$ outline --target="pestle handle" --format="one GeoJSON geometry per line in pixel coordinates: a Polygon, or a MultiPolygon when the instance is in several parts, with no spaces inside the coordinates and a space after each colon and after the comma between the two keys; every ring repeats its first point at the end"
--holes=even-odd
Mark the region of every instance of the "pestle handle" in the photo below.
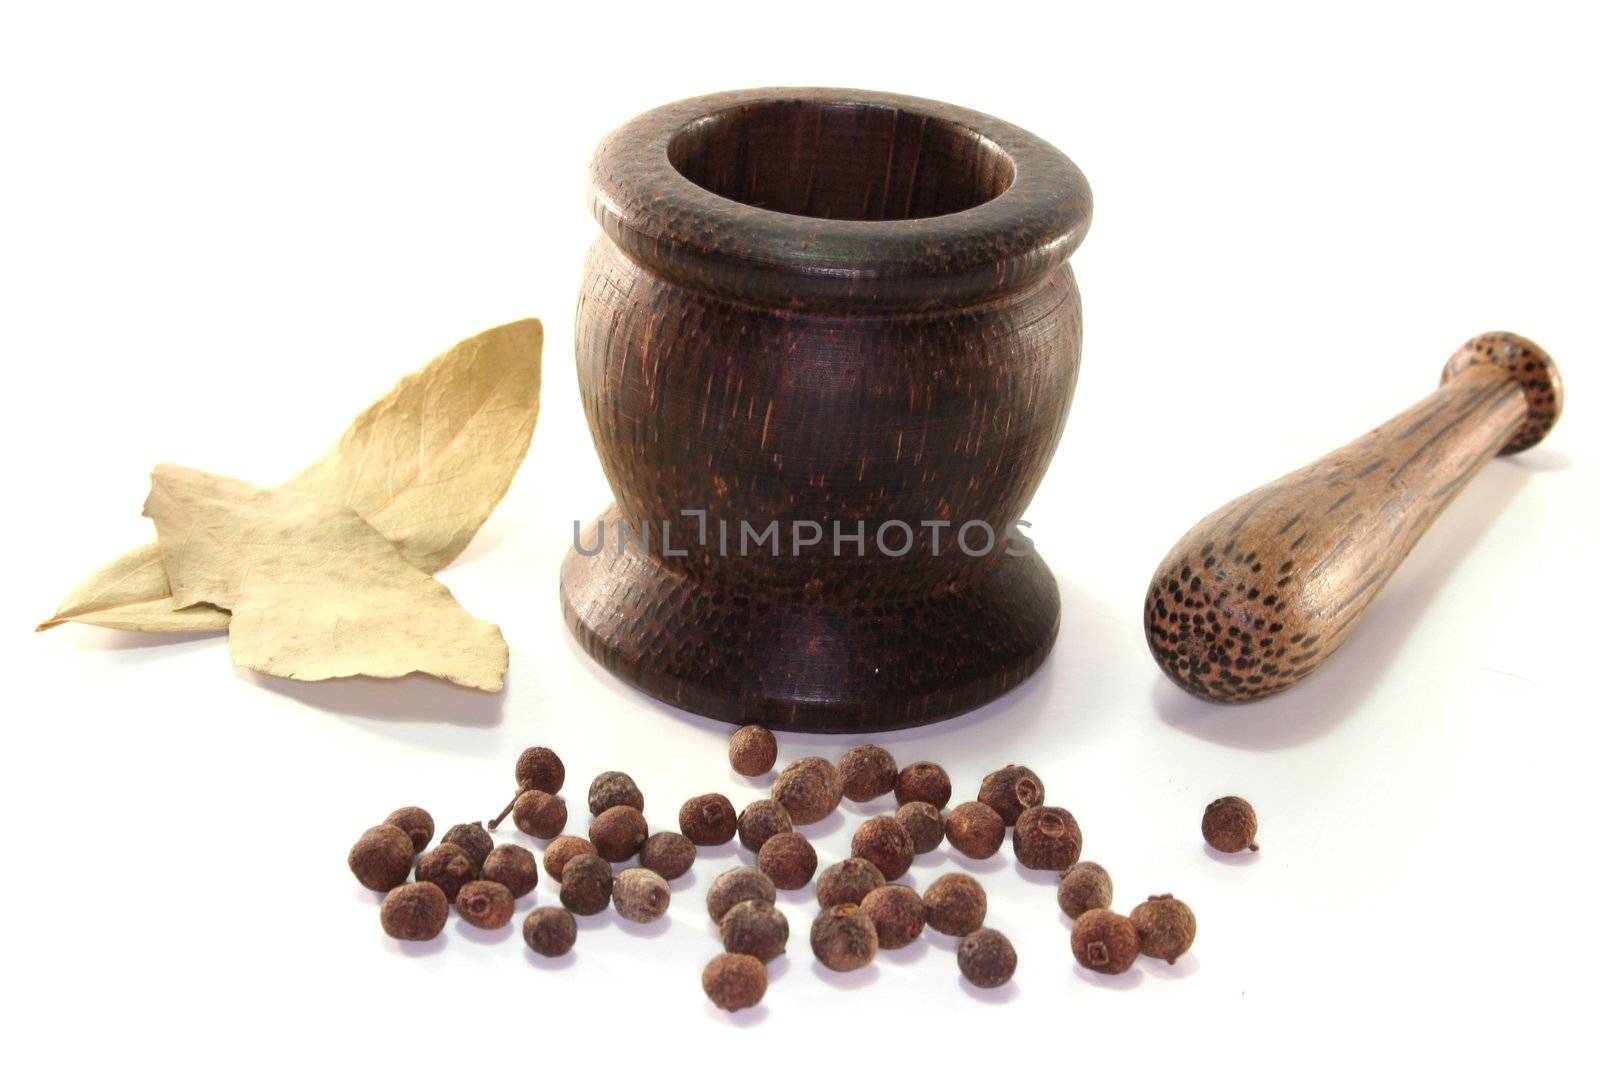
{"type": "Polygon", "coordinates": [[[1321,459],[1238,498],[1201,521],[1175,545],[1153,576],[1145,603],[1146,638],[1159,665],[1174,682],[1196,696],[1218,703],[1243,703],[1283,691],[1320,666],[1350,634],[1371,601],[1432,522],[1490,458],[1527,449],[1544,438],[1560,414],[1563,396],[1559,372],[1543,349],[1512,333],[1488,333],[1475,338],[1450,357],[1437,391],[1376,429],[1321,459]]]}

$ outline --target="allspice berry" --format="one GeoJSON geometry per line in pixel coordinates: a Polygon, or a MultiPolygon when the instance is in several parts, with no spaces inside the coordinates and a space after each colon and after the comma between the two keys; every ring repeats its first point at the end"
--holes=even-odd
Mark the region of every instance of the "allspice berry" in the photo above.
{"type": "Polygon", "coordinates": [[[612,807],[621,806],[631,807],[642,813],[644,805],[642,793],[629,775],[614,770],[598,775],[592,782],[587,795],[587,801],[591,814],[597,816],[612,807]]]}
{"type": "Polygon", "coordinates": [[[888,751],[877,745],[866,744],[849,749],[840,760],[839,771],[844,796],[855,802],[865,802],[887,794],[893,790],[898,776],[898,768],[895,759],[888,751]]]}
{"type": "Polygon", "coordinates": [[[414,853],[419,854],[423,852],[431,841],[435,830],[434,820],[424,808],[413,806],[407,806],[395,810],[385,819],[385,823],[396,826],[407,832],[412,841],[414,853]]]}
{"type": "Polygon", "coordinates": [[[349,851],[347,861],[350,869],[362,886],[375,891],[386,892],[406,882],[411,872],[412,861],[415,853],[412,837],[404,829],[392,824],[387,823],[367,829],[349,851]]]}
{"type": "Polygon", "coordinates": [[[986,776],[980,785],[978,800],[986,804],[1001,817],[1007,827],[1013,826],[1023,810],[1040,805],[1044,798],[1044,787],[1039,778],[1025,766],[1011,764],[986,776]]]}
{"type": "Polygon", "coordinates": [[[1208,804],[1202,819],[1202,832],[1206,841],[1212,848],[1224,853],[1236,853],[1247,849],[1255,852],[1260,848],[1256,842],[1257,818],[1252,805],[1241,797],[1227,795],[1208,804]]]}
{"type": "Polygon", "coordinates": [[[512,817],[515,824],[521,832],[540,839],[551,839],[561,834],[565,827],[568,815],[566,804],[562,798],[539,789],[528,789],[519,794],[513,804],[512,817]]]}
{"type": "Polygon", "coordinates": [[[751,955],[724,953],[712,959],[702,973],[702,988],[711,1002],[721,1009],[731,1012],[755,1006],[761,1001],[767,986],[767,973],[762,961],[751,955]]]}
{"type": "Polygon", "coordinates": [[[511,890],[501,883],[487,880],[478,880],[469,883],[461,888],[455,902],[456,909],[463,919],[474,926],[484,929],[498,929],[508,924],[513,914],[514,900],[511,890]]]}
{"type": "Polygon", "coordinates": [[[1138,932],[1143,953],[1172,964],[1190,948],[1196,935],[1196,922],[1194,914],[1188,906],[1170,894],[1151,896],[1132,910],[1128,917],[1138,932]]]}
{"type": "Polygon", "coordinates": [[[980,801],[968,801],[956,806],[946,819],[946,835],[952,846],[964,855],[976,859],[985,859],[994,855],[1002,845],[1005,837],[1006,825],[1002,817],[987,804],[980,801]]]}
{"type": "Polygon", "coordinates": [[[981,928],[964,937],[957,951],[957,962],[962,975],[975,986],[986,989],[999,987],[1009,981],[1015,972],[1017,961],[1016,952],[1009,939],[997,931],[989,928],[981,928]]]}
{"type": "Polygon", "coordinates": [[[920,896],[909,886],[893,883],[874,890],[867,894],[860,906],[874,924],[880,948],[892,950],[911,944],[921,935],[926,922],[926,908],[920,896]]]}
{"type": "Polygon", "coordinates": [[[964,937],[982,926],[987,910],[986,894],[981,885],[968,874],[952,873],[937,878],[922,894],[927,924],[941,933],[953,936],[964,937]]]}
{"type": "Polygon", "coordinates": [[[419,857],[416,867],[416,878],[418,882],[427,882],[438,886],[450,904],[454,902],[461,887],[479,877],[482,868],[466,850],[455,844],[443,843],[419,857]]]}
{"type": "Polygon", "coordinates": [[[770,877],[777,888],[788,890],[798,889],[809,883],[818,863],[816,852],[810,842],[801,834],[791,831],[772,835],[759,849],[757,865],[759,869],[770,877]]]}
{"type": "Polygon", "coordinates": [[[1073,927],[1071,938],[1072,951],[1078,963],[1090,970],[1109,975],[1121,974],[1132,966],[1140,952],[1140,941],[1137,929],[1130,920],[1107,909],[1092,909],[1079,916],[1073,927]]]}
{"type": "Polygon", "coordinates": [[[739,728],[731,737],[729,747],[729,757],[731,766],[737,773],[749,777],[764,775],[772,769],[777,759],[777,744],[774,736],[766,727],[750,724],[739,728]]]}
{"type": "Polygon", "coordinates": [[[610,864],[596,854],[578,854],[568,859],[563,866],[559,899],[567,909],[578,915],[593,915],[604,911],[610,903],[614,878],[610,864]]]}
{"type": "Polygon", "coordinates": [[[628,920],[639,923],[650,923],[660,918],[668,909],[671,899],[671,891],[666,882],[658,873],[642,867],[623,870],[614,880],[612,893],[614,905],[619,915],[628,920]]]}
{"type": "Polygon", "coordinates": [[[652,835],[646,839],[639,852],[641,865],[670,881],[687,873],[694,863],[697,855],[696,845],[687,837],[676,832],[664,831],[652,835]]]}
{"type": "Polygon", "coordinates": [[[870,963],[878,950],[878,935],[872,920],[859,906],[846,904],[827,909],[818,914],[811,927],[810,942],[814,955],[828,969],[840,972],[852,971],[870,963]]]}
{"type": "Polygon", "coordinates": [[[871,862],[858,857],[852,857],[829,866],[818,878],[816,891],[818,903],[825,909],[841,904],[860,904],[868,893],[885,885],[885,877],[871,862]]]}
{"type": "Polygon", "coordinates": [[[913,843],[914,852],[919,855],[929,853],[937,849],[944,839],[946,826],[944,815],[930,804],[919,801],[914,801],[900,807],[894,818],[907,832],[913,843]]]}
{"type": "Polygon", "coordinates": [[[464,849],[480,867],[494,847],[494,842],[488,831],[478,822],[457,824],[445,833],[441,839],[441,843],[453,844],[464,849]]]}
{"type": "Polygon", "coordinates": [[[770,877],[758,869],[751,867],[740,867],[723,873],[716,878],[707,893],[707,908],[712,920],[719,923],[730,909],[737,904],[747,900],[760,900],[773,905],[776,901],[776,888],[770,877]]]}
{"type": "Polygon", "coordinates": [[[519,791],[537,790],[549,794],[558,794],[565,781],[565,767],[558,755],[550,749],[542,746],[525,748],[516,761],[515,778],[519,791]]]}
{"type": "Polygon", "coordinates": [[[753,956],[766,963],[785,952],[789,929],[785,915],[771,903],[757,898],[737,903],[725,913],[718,927],[725,951],[753,956]]]}
{"type": "Polygon", "coordinates": [[[439,887],[429,882],[417,882],[398,886],[390,890],[385,896],[380,909],[380,922],[385,933],[396,939],[410,941],[429,941],[442,932],[448,918],[449,904],[439,887]]]}
{"type": "Polygon", "coordinates": [[[680,807],[679,816],[680,828],[684,835],[697,846],[710,847],[723,844],[733,839],[738,827],[738,818],[731,802],[723,794],[709,793],[690,798],[680,807]]]}
{"type": "Polygon", "coordinates": [[[952,791],[950,778],[943,768],[936,764],[925,761],[918,761],[907,766],[899,772],[894,790],[897,802],[902,805],[914,801],[923,801],[941,810],[948,804],[952,791]]]}
{"type": "Polygon", "coordinates": [[[509,890],[514,898],[519,898],[534,890],[538,881],[538,865],[533,853],[519,845],[511,844],[500,844],[493,850],[485,861],[482,868],[482,879],[500,883],[509,890]]]}
{"type": "Polygon", "coordinates": [[[852,855],[866,860],[878,868],[886,880],[900,878],[910,867],[916,853],[909,833],[894,817],[878,816],[864,822],[857,830],[852,839],[852,855]]]}
{"type": "Polygon", "coordinates": [[[813,756],[803,758],[788,765],[773,783],[772,798],[786,809],[795,825],[807,825],[821,820],[836,809],[843,795],[843,786],[838,769],[827,760],[813,756]]]}
{"type": "Polygon", "coordinates": [[[648,827],[639,809],[624,805],[618,805],[604,810],[592,821],[589,831],[589,838],[600,856],[611,862],[622,862],[636,854],[648,836],[648,827]]]}
{"type": "Polygon", "coordinates": [[[1073,864],[1065,873],[1058,887],[1057,896],[1058,905],[1069,918],[1077,919],[1086,911],[1109,908],[1112,901],[1112,883],[1108,872],[1097,863],[1084,861],[1073,864]]]}
{"type": "Polygon", "coordinates": [[[595,845],[585,839],[564,834],[550,842],[544,849],[543,863],[546,873],[557,882],[561,882],[565,864],[575,856],[587,854],[598,855],[595,845]]]}
{"type": "Polygon", "coordinates": [[[794,826],[791,816],[783,806],[774,800],[762,799],[751,803],[740,813],[737,824],[740,843],[747,850],[758,853],[763,844],[774,834],[792,831],[794,826]]]}
{"type": "Polygon", "coordinates": [[[1019,862],[1029,869],[1064,871],[1076,863],[1081,853],[1082,841],[1081,831],[1074,817],[1065,808],[1042,806],[1024,809],[1017,821],[1013,837],[1014,852],[1019,862]]]}
{"type": "Polygon", "coordinates": [[[533,909],[525,918],[522,930],[524,940],[530,949],[542,956],[554,958],[566,954],[574,946],[577,934],[577,926],[572,913],[561,907],[545,906],[533,909]]]}

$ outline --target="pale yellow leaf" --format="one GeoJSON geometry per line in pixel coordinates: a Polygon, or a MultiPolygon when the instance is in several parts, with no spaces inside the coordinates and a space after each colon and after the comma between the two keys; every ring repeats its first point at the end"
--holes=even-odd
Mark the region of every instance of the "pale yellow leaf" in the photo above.
{"type": "Polygon", "coordinates": [[[165,463],[155,469],[144,512],[155,521],[174,603],[180,609],[205,603],[230,610],[229,645],[235,664],[281,677],[312,680],[362,675],[390,679],[419,671],[488,692],[503,689],[508,652],[499,628],[468,615],[443,585],[408,562],[397,548],[352,510],[294,490],[268,488],[165,463]]]}

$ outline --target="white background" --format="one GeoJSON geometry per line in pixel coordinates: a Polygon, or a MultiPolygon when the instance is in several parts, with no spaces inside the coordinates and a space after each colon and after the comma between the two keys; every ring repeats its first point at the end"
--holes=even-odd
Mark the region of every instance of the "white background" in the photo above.
{"type": "MultiPolygon", "coordinates": [[[[1599,350],[1595,25],[1542,5],[1151,7],[855,4],[416,6],[8,5],[0,31],[0,345],[7,375],[4,816],[4,1039],[19,1061],[91,1054],[434,1063],[606,1056],[868,1062],[911,1052],[1017,1057],[1030,1045],[1071,1062],[1324,1059],[1390,1052],[1546,1052],[1586,1036],[1599,938],[1592,912],[1596,495],[1592,354],[1599,350]],[[1040,674],[1011,696],[955,722],[887,737],[898,758],[943,760],[966,797],[989,768],[1023,759],[1085,826],[1086,854],[1112,870],[1120,907],[1168,890],[1194,905],[1201,933],[1189,958],[1102,980],[1075,968],[1049,880],[998,860],[976,865],[1022,961],[1009,990],[981,996],[959,981],[950,940],[936,935],[843,980],[817,971],[806,943],[810,892],[785,895],[792,944],[761,1009],[730,1017],[705,1007],[697,974],[717,948],[702,902],[710,878],[741,859],[733,848],[709,850],[655,929],[587,919],[565,965],[534,963],[514,928],[489,936],[459,926],[419,951],[387,941],[343,857],[358,832],[400,804],[424,804],[444,825],[497,811],[521,746],[550,743],[567,761],[573,809],[596,771],[630,770],[660,827],[688,794],[722,789],[740,806],[765,791],[728,771],[723,727],[642,699],[590,664],[561,626],[555,580],[571,525],[608,499],[576,396],[570,336],[579,264],[596,231],[583,206],[587,153],[606,130],[653,105],[705,91],[770,84],[852,85],[942,98],[1008,118],[1062,147],[1093,184],[1096,218],[1076,262],[1087,318],[1082,378],[1063,444],[1028,516],[1065,595],[1061,641],[1040,674]],[[396,379],[463,336],[532,313],[547,324],[543,414],[528,460],[507,500],[445,580],[470,611],[501,624],[513,649],[509,690],[495,699],[422,679],[295,684],[232,669],[222,640],[130,637],[79,627],[29,632],[86,572],[150,534],[139,512],[151,465],[167,459],[271,484],[299,470],[396,379]],[[1202,706],[1165,683],[1145,650],[1139,613],[1146,580],[1171,543],[1210,508],[1351,438],[1426,394],[1454,346],[1488,328],[1526,332],[1560,361],[1573,403],[1544,446],[1488,466],[1423,541],[1331,665],[1286,697],[1238,710],[1202,706]],[[1197,835],[1204,803],[1233,791],[1257,802],[1263,851],[1240,863],[1208,856],[1197,835]]],[[[816,841],[825,863],[842,857],[862,810],[847,804],[816,841]]],[[[838,754],[857,739],[781,736],[782,757],[838,754]]],[[[912,869],[918,887],[956,865],[947,858],[912,869]]]]}

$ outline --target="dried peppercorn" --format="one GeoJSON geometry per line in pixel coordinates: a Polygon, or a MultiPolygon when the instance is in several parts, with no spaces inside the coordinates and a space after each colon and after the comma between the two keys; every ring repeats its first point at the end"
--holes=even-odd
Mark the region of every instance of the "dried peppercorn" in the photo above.
{"type": "Polygon", "coordinates": [[[952,791],[950,778],[943,768],[936,764],[925,761],[919,761],[908,765],[899,772],[894,790],[897,803],[902,805],[914,801],[923,801],[941,810],[948,804],[952,791]]]}
{"type": "Polygon", "coordinates": [[[1259,847],[1255,840],[1258,827],[1256,813],[1248,801],[1236,796],[1227,796],[1215,800],[1208,805],[1202,818],[1202,832],[1206,841],[1212,848],[1224,853],[1236,853],[1246,849],[1257,851],[1259,847]]]}
{"type": "Polygon", "coordinates": [[[711,1002],[721,1009],[731,1012],[752,1007],[760,1002],[766,990],[767,976],[765,965],[754,956],[724,952],[709,962],[702,974],[702,988],[711,1002]]]}
{"type": "Polygon", "coordinates": [[[1081,831],[1074,817],[1065,808],[1037,806],[1023,810],[1017,821],[1013,837],[1014,852],[1019,862],[1029,869],[1064,871],[1076,863],[1081,853],[1082,841],[1081,831]]]}
{"type": "Polygon", "coordinates": [[[921,855],[936,850],[944,839],[946,827],[944,815],[930,804],[919,801],[914,801],[900,807],[894,817],[906,830],[912,841],[915,854],[921,855]]]}
{"type": "Polygon", "coordinates": [[[886,750],[874,744],[865,744],[853,748],[846,752],[840,760],[839,773],[844,796],[855,802],[866,802],[893,791],[898,775],[898,768],[894,757],[886,750]]]}
{"type": "Polygon", "coordinates": [[[750,867],[740,867],[723,873],[716,878],[707,893],[707,908],[712,920],[719,923],[725,915],[734,905],[747,900],[761,900],[773,905],[776,901],[776,888],[770,877],[758,869],[750,867]]]}
{"type": "Polygon", "coordinates": [[[845,904],[826,909],[817,915],[811,927],[810,941],[814,956],[828,969],[840,972],[852,971],[870,963],[878,950],[878,935],[873,922],[860,906],[845,904]]]}
{"type": "Polygon", "coordinates": [[[648,827],[641,813],[635,808],[624,805],[618,805],[604,810],[592,821],[589,831],[589,839],[594,844],[599,855],[608,861],[621,862],[635,855],[648,837],[648,827]]]}
{"type": "Polygon", "coordinates": [[[684,835],[697,846],[709,847],[724,844],[733,838],[738,828],[738,817],[731,803],[725,795],[710,793],[691,798],[680,807],[679,816],[680,828],[684,835]]]}
{"type": "Polygon", "coordinates": [[[538,880],[538,865],[533,853],[519,845],[502,843],[495,848],[484,862],[481,873],[483,879],[503,884],[516,899],[524,896],[536,887],[538,880]]]}
{"type": "Polygon", "coordinates": [[[900,877],[910,868],[915,856],[914,844],[909,833],[894,817],[878,816],[864,822],[857,830],[852,839],[852,855],[873,863],[888,881],[900,877]]]}
{"type": "Polygon", "coordinates": [[[568,835],[563,835],[553,840],[544,849],[543,864],[547,874],[558,882],[562,880],[564,865],[576,856],[586,854],[593,855],[598,854],[594,845],[586,839],[568,835]]]}
{"type": "Polygon", "coordinates": [[[540,839],[549,839],[559,836],[565,827],[569,815],[563,798],[538,789],[530,789],[521,793],[513,803],[512,816],[514,823],[521,832],[540,839]]]}
{"type": "Polygon", "coordinates": [[[487,880],[477,880],[464,885],[457,895],[455,906],[462,918],[474,926],[484,929],[498,929],[508,924],[513,914],[514,900],[511,890],[501,883],[487,880]]]}
{"type": "Polygon", "coordinates": [[[687,836],[669,831],[663,831],[652,835],[646,839],[639,852],[641,865],[670,881],[684,875],[694,864],[697,854],[696,846],[687,836]]]}
{"type": "Polygon", "coordinates": [[[658,873],[642,867],[625,869],[614,879],[612,893],[615,910],[624,918],[637,923],[648,923],[660,918],[668,909],[671,899],[671,891],[666,882],[658,873]]]}
{"type": "Polygon", "coordinates": [[[380,919],[383,930],[392,938],[409,941],[429,941],[442,932],[448,918],[449,904],[439,887],[429,882],[417,882],[398,886],[390,890],[385,896],[380,909],[380,919]]]}
{"type": "Polygon", "coordinates": [[[784,807],[796,825],[807,825],[821,820],[836,809],[843,795],[843,787],[838,769],[825,759],[813,756],[800,759],[790,764],[779,774],[772,787],[772,799],[784,807]]]}
{"type": "Polygon", "coordinates": [[[762,799],[751,803],[740,813],[737,824],[740,843],[745,849],[758,853],[762,845],[774,834],[792,831],[794,826],[791,816],[783,806],[774,800],[762,799]]]}
{"type": "Polygon", "coordinates": [[[738,902],[726,911],[718,926],[725,951],[753,956],[766,963],[785,952],[789,929],[785,915],[771,903],[758,898],[738,902]]]}
{"type": "Polygon", "coordinates": [[[349,851],[347,861],[349,868],[363,886],[374,891],[385,892],[405,883],[410,874],[415,851],[411,836],[403,829],[395,825],[386,823],[367,829],[349,851]]]}
{"type": "Polygon", "coordinates": [[[922,894],[927,924],[941,933],[953,936],[964,937],[981,927],[987,911],[986,893],[978,882],[967,874],[951,873],[936,879],[922,894]]]}
{"type": "Polygon", "coordinates": [[[587,801],[591,814],[597,816],[610,808],[620,806],[630,807],[642,813],[644,805],[642,794],[632,778],[623,772],[609,771],[598,775],[591,784],[587,796],[587,801]]]}
{"type": "Polygon", "coordinates": [[[441,839],[441,843],[453,844],[464,849],[480,867],[494,847],[494,840],[479,822],[458,824],[445,833],[441,839]]]}
{"type": "Polygon", "coordinates": [[[926,922],[926,908],[921,898],[911,887],[899,884],[892,884],[875,889],[866,895],[860,906],[872,921],[877,934],[879,948],[891,950],[909,945],[920,936],[926,922]]]}
{"type": "Polygon", "coordinates": [[[461,887],[479,877],[481,867],[466,850],[455,844],[443,843],[419,857],[416,868],[416,881],[433,883],[442,890],[448,902],[453,903],[461,887]]]}
{"type": "Polygon", "coordinates": [[[975,986],[986,989],[999,987],[1010,980],[1016,970],[1017,954],[1009,939],[997,931],[989,928],[980,928],[963,938],[957,952],[958,966],[963,976],[975,986]]]}
{"type": "Polygon", "coordinates": [[[1107,909],[1092,909],[1079,916],[1073,927],[1071,938],[1072,951],[1079,964],[1090,970],[1109,975],[1121,974],[1130,968],[1140,953],[1139,933],[1130,920],[1107,909]]]}
{"type": "Polygon", "coordinates": [[[788,890],[798,889],[809,883],[818,863],[816,852],[810,842],[801,834],[790,831],[770,836],[759,850],[757,864],[759,869],[770,877],[777,888],[788,890]]]}
{"type": "Polygon", "coordinates": [[[774,736],[766,727],[751,724],[739,728],[731,737],[729,747],[730,764],[736,772],[747,777],[756,777],[768,773],[775,764],[777,757],[777,744],[774,736]]]}
{"type": "Polygon", "coordinates": [[[431,841],[435,830],[434,820],[424,808],[413,806],[407,806],[395,810],[384,820],[386,824],[397,826],[406,832],[410,836],[415,854],[421,854],[431,841]]]}
{"type": "Polygon", "coordinates": [[[1193,912],[1186,904],[1169,894],[1151,896],[1132,910],[1128,917],[1138,932],[1142,952],[1172,964],[1190,948],[1196,935],[1196,921],[1193,912]]]}
{"type": "Polygon", "coordinates": [[[1044,787],[1041,781],[1030,769],[1022,765],[1010,764],[984,777],[980,785],[978,800],[986,804],[1000,816],[1007,827],[1013,826],[1023,810],[1042,804],[1044,797],[1044,787]]]}
{"type": "Polygon", "coordinates": [[[953,847],[964,855],[976,859],[985,859],[994,855],[1002,845],[1005,837],[1006,825],[1002,817],[987,804],[980,801],[968,801],[956,806],[946,819],[946,835],[953,847]]]}
{"type": "Polygon", "coordinates": [[[604,911],[610,904],[614,879],[611,866],[597,854],[580,853],[567,859],[562,870],[560,900],[567,909],[579,915],[593,915],[604,911]]]}
{"type": "Polygon", "coordinates": [[[524,749],[519,756],[515,768],[515,779],[519,791],[537,790],[550,794],[558,794],[565,781],[565,767],[558,755],[550,749],[542,746],[535,746],[524,749]]]}
{"type": "Polygon", "coordinates": [[[548,906],[533,909],[525,918],[522,930],[524,940],[530,949],[542,956],[554,958],[566,954],[574,946],[577,934],[577,926],[572,914],[564,908],[548,906]]]}
{"type": "Polygon", "coordinates": [[[857,857],[852,857],[829,866],[817,879],[817,900],[824,909],[846,903],[859,905],[868,893],[885,885],[886,881],[882,873],[870,861],[857,857]]]}
{"type": "Polygon", "coordinates": [[[1084,861],[1076,863],[1067,869],[1058,887],[1057,896],[1058,905],[1069,918],[1077,919],[1086,911],[1109,908],[1112,901],[1112,883],[1109,875],[1103,867],[1096,863],[1084,861]]]}

